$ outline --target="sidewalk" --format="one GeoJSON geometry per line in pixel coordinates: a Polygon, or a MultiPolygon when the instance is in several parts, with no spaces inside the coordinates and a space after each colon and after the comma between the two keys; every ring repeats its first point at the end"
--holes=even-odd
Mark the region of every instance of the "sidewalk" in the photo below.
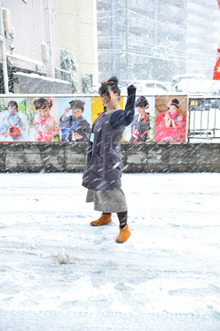
{"type": "Polygon", "coordinates": [[[123,187],[129,204],[129,224],[132,235],[126,243],[118,245],[115,241],[119,231],[117,218],[113,214],[113,223],[99,228],[90,227],[89,222],[99,216],[98,212],[93,211],[93,205],[85,203],[86,190],[81,185],[82,174],[52,173],[42,174],[0,174],[0,331],[49,331],[53,330],[66,331],[144,330],[155,331],[220,331],[220,188],[220,174],[213,173],[175,174],[123,174],[123,187]]]}

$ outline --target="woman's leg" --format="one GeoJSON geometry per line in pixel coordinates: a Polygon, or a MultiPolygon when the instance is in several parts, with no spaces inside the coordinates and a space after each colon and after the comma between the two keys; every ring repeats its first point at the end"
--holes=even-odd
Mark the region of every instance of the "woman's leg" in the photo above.
{"type": "Polygon", "coordinates": [[[120,227],[122,230],[127,224],[127,211],[123,212],[121,212],[117,213],[118,219],[119,219],[120,227]]]}
{"type": "Polygon", "coordinates": [[[120,232],[118,238],[117,236],[116,242],[121,243],[125,242],[130,236],[131,234],[128,227],[127,220],[127,211],[118,213],[117,214],[119,221],[120,225],[119,228],[120,232]]]}

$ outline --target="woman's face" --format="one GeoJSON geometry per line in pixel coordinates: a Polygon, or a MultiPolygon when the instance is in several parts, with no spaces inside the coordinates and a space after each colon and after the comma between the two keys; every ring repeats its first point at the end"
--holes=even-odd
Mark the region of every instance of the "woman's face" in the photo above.
{"type": "Polygon", "coordinates": [[[47,107],[38,109],[37,111],[40,118],[44,120],[48,118],[50,114],[50,109],[48,105],[47,107]]]}
{"type": "Polygon", "coordinates": [[[171,104],[170,109],[171,114],[173,114],[177,112],[177,108],[173,105],[172,106],[171,104]]]}
{"type": "Polygon", "coordinates": [[[119,97],[118,93],[114,93],[108,86],[109,95],[105,94],[101,95],[101,99],[103,104],[104,104],[104,106],[108,107],[109,105],[114,104],[117,100],[118,102],[118,95],[119,97]]]}
{"type": "Polygon", "coordinates": [[[145,107],[141,107],[140,106],[136,107],[137,112],[140,114],[144,114],[145,112],[145,107]]]}

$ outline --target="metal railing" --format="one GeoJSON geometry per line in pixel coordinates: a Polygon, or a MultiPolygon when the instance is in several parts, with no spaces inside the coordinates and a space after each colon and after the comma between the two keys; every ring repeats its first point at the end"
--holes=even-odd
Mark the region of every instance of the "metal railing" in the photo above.
{"type": "Polygon", "coordinates": [[[189,96],[188,119],[188,130],[187,135],[188,141],[193,140],[201,141],[207,140],[209,141],[218,139],[220,142],[220,96],[206,96],[208,97],[200,96],[189,96]]]}

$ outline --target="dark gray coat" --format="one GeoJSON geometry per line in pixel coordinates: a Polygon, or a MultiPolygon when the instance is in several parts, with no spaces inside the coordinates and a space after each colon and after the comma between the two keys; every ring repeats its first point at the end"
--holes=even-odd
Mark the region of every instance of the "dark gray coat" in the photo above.
{"type": "Polygon", "coordinates": [[[122,173],[121,168],[121,159],[120,144],[125,126],[130,124],[132,122],[134,115],[135,94],[136,90],[134,86],[130,86],[128,89],[128,96],[125,110],[120,110],[107,114],[104,112],[96,119],[93,125],[92,132],[94,135],[94,141],[89,141],[88,146],[87,156],[82,185],[90,190],[99,191],[113,190],[121,187],[121,177],[122,173]]]}

